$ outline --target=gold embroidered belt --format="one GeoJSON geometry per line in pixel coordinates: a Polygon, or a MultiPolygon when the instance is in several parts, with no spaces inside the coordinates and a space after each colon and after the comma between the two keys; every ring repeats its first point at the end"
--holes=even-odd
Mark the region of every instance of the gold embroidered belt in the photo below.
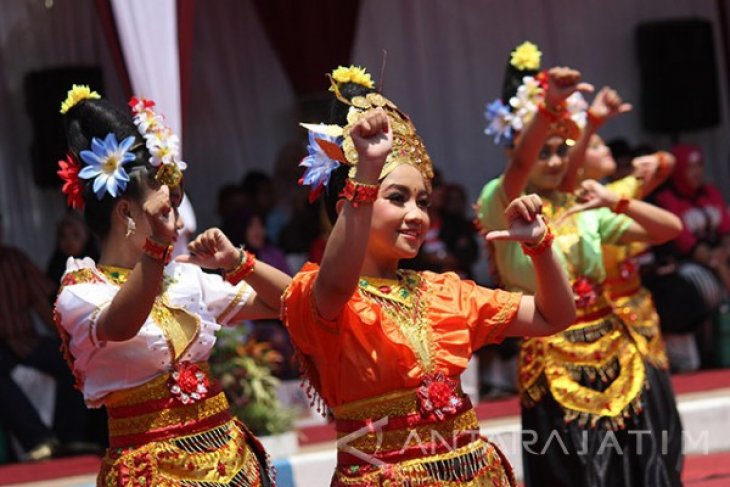
{"type": "Polygon", "coordinates": [[[645,287],[639,287],[637,291],[627,296],[615,299],[614,304],[617,315],[625,322],[637,345],[639,352],[648,359],[650,363],[659,369],[666,370],[669,365],[667,358],[658,315],[650,292],[645,287]]]}
{"type": "Polygon", "coordinates": [[[591,305],[576,307],[576,325],[591,322],[603,319],[610,315],[613,311],[611,304],[602,292],[591,305]]]}
{"type": "Polygon", "coordinates": [[[424,414],[417,390],[403,390],[334,407],[338,437],[338,465],[332,485],[338,487],[361,487],[375,485],[457,485],[472,486],[481,485],[510,486],[515,484],[511,466],[497,447],[480,436],[476,414],[468,397],[458,387],[454,390],[459,404],[442,415],[424,414]]]}
{"type": "Polygon", "coordinates": [[[641,289],[642,285],[640,277],[638,273],[633,273],[626,278],[619,277],[606,279],[605,284],[605,290],[612,301],[622,298],[631,296],[637,293],[641,289]]]}
{"type": "Polygon", "coordinates": [[[416,390],[404,390],[339,406],[334,411],[338,436],[338,465],[364,465],[371,462],[360,457],[364,455],[389,463],[394,463],[424,456],[425,450],[432,454],[440,454],[466,445],[480,439],[477,417],[469,398],[460,391],[461,404],[450,413],[440,418],[434,415],[424,415],[418,409],[418,396],[416,390]]]}
{"type": "Polygon", "coordinates": [[[522,343],[520,352],[519,385],[523,404],[529,408],[542,400],[548,391],[565,412],[566,423],[577,419],[582,423],[590,423],[594,427],[603,417],[608,428],[621,428],[625,418],[640,410],[641,394],[645,384],[644,362],[640,350],[643,344],[635,338],[634,333],[616,314],[603,293],[590,306],[579,308],[576,323],[561,333],[546,337],[531,337],[522,343]]]}
{"type": "MultiPolygon", "coordinates": [[[[136,387],[113,392],[104,399],[108,414],[108,423],[111,448],[124,448],[196,433],[222,425],[231,420],[228,403],[224,394],[216,383],[207,388],[207,392],[199,399],[184,403],[170,390],[171,374],[165,374],[136,387]]],[[[208,374],[207,365],[200,365],[200,370],[208,374]]]]}

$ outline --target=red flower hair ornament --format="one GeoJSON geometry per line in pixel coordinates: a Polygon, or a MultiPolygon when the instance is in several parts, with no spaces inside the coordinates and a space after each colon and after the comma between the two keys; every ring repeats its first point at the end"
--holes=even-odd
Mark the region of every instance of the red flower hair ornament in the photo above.
{"type": "Polygon", "coordinates": [[[63,181],[62,191],[67,197],[67,205],[74,209],[82,210],[84,206],[84,201],[82,196],[83,192],[83,185],[79,177],[80,165],[74,159],[71,154],[67,154],[66,159],[58,161],[59,170],[56,172],[63,181]]]}

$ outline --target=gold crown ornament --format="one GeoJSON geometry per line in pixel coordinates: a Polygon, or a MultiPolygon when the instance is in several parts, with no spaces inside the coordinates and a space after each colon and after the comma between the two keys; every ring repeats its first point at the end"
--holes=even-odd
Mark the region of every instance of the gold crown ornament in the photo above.
{"type": "MultiPolygon", "coordinates": [[[[340,92],[341,80],[345,78],[336,74],[341,67],[330,75],[331,84],[330,89],[339,101],[350,106],[347,116],[347,126],[302,123],[300,125],[310,131],[310,140],[313,134],[317,146],[310,150],[310,157],[313,157],[312,150],[323,150],[328,158],[350,166],[349,176],[354,177],[359,159],[350,131],[369,110],[382,108],[388,117],[393,136],[393,147],[386,160],[379,179],[383,179],[398,166],[405,164],[413,166],[419,171],[428,183],[434,176],[432,162],[424,144],[408,115],[403,112],[389,99],[377,92],[373,92],[347,100],[340,92]]],[[[369,88],[373,87],[371,77],[361,68],[351,67],[347,69],[356,69],[360,80],[366,79],[367,83],[357,83],[369,88]]],[[[348,82],[357,82],[348,77],[348,82]]]]}

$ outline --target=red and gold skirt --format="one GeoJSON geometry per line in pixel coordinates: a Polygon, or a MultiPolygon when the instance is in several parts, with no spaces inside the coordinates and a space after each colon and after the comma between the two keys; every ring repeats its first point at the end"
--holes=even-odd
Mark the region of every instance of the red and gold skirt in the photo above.
{"type": "Polygon", "coordinates": [[[618,429],[623,427],[627,418],[641,411],[641,397],[646,385],[646,373],[644,361],[634,334],[616,313],[605,295],[600,294],[592,305],[578,308],[576,323],[561,333],[544,337],[532,337],[524,340],[520,348],[518,382],[523,406],[532,407],[543,400],[544,396],[549,393],[564,411],[564,421],[569,422],[576,420],[581,424],[596,427],[599,423],[611,429],[618,429]]]}
{"type": "Polygon", "coordinates": [[[338,440],[338,463],[331,485],[336,487],[413,486],[513,486],[515,483],[511,467],[499,449],[480,435],[476,414],[468,398],[459,390],[457,405],[437,414],[424,415],[416,390],[403,390],[338,406],[334,410],[338,440]]]}
{"type": "Polygon", "coordinates": [[[662,370],[668,370],[668,361],[661,332],[659,318],[650,292],[642,286],[638,273],[624,279],[619,278],[607,282],[607,291],[617,314],[627,325],[629,329],[635,337],[639,350],[649,363],[662,370]]]}
{"type": "Polygon", "coordinates": [[[112,487],[130,486],[139,487],[196,486],[223,485],[249,487],[273,485],[273,476],[264,451],[256,439],[240,421],[231,417],[224,393],[214,384],[200,400],[184,404],[170,392],[170,375],[166,374],[137,387],[112,393],[103,400],[108,410],[109,422],[110,448],[104,458],[97,482],[97,486],[112,487]],[[261,483],[263,475],[272,481],[261,483]]]}

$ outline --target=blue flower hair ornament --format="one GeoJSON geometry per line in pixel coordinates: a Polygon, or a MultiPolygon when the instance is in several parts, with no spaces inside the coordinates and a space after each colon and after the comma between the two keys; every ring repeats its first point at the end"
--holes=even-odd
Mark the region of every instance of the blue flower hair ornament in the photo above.
{"type": "Polygon", "coordinates": [[[126,137],[119,144],[114,133],[110,133],[103,139],[92,137],[91,150],[80,151],[80,157],[86,165],[77,176],[82,179],[93,179],[93,190],[99,200],[107,193],[115,198],[125,190],[129,180],[129,176],[123,166],[129,162],[133,161],[136,157],[129,151],[135,140],[133,136],[126,137]]]}
{"type": "Polygon", "coordinates": [[[300,179],[298,184],[312,186],[309,195],[309,203],[314,202],[327,187],[333,171],[341,164],[348,164],[342,148],[342,128],[336,125],[312,124],[299,124],[308,130],[309,142],[307,147],[308,155],[300,162],[299,166],[306,168],[304,173],[300,179]]]}
{"type": "Polygon", "coordinates": [[[501,143],[507,146],[512,145],[514,138],[514,132],[511,122],[512,114],[509,106],[504,104],[501,99],[497,98],[486,106],[485,117],[488,123],[485,134],[494,136],[494,143],[499,144],[501,143]]]}

